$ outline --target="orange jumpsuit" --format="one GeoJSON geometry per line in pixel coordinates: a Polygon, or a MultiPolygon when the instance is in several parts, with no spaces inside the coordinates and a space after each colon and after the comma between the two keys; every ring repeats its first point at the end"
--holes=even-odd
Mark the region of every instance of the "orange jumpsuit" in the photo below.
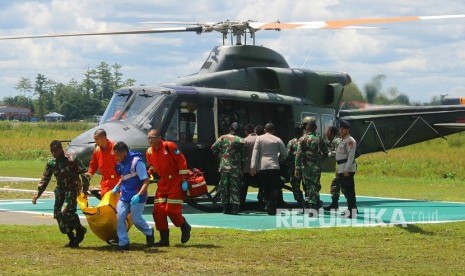
{"type": "Polygon", "coordinates": [[[106,149],[103,149],[98,146],[94,149],[92,157],[89,165],[88,174],[94,175],[98,169],[102,177],[100,184],[101,189],[100,193],[102,197],[108,191],[112,190],[119,180],[120,176],[116,174],[115,168],[117,161],[115,157],[112,153],[114,143],[107,139],[107,145],[106,149]]]}
{"type": "Polygon", "coordinates": [[[149,147],[146,152],[146,159],[151,171],[153,168],[159,176],[158,186],[155,194],[153,216],[157,230],[168,230],[168,223],[167,218],[169,217],[173,224],[178,227],[184,224],[185,220],[182,214],[182,207],[184,196],[181,185],[183,181],[187,176],[188,170],[187,165],[187,161],[174,142],[166,141],[161,140],[157,150],[153,147],[149,147]]]}

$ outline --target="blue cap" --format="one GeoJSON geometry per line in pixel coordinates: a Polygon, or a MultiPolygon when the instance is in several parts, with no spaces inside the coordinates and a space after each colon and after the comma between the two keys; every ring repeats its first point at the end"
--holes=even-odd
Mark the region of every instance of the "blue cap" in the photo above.
{"type": "Polygon", "coordinates": [[[339,120],[339,127],[347,129],[350,129],[350,123],[348,121],[344,120],[340,119],[342,120],[339,120]]]}

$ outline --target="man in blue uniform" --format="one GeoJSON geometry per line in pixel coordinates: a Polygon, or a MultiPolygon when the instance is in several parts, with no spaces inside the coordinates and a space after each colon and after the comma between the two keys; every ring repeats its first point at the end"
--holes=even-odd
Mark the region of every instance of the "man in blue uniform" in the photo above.
{"type": "Polygon", "coordinates": [[[117,222],[118,246],[120,250],[129,250],[129,240],[126,222],[127,215],[131,212],[131,219],[133,223],[146,237],[146,242],[149,247],[154,245],[154,229],[148,225],[142,215],[147,197],[147,189],[150,181],[147,172],[146,167],[141,158],[141,153],[131,152],[125,143],[120,141],[113,146],[113,152],[118,162],[116,171],[121,178],[118,184],[111,190],[115,195],[119,190],[121,195],[117,205],[117,222]]]}

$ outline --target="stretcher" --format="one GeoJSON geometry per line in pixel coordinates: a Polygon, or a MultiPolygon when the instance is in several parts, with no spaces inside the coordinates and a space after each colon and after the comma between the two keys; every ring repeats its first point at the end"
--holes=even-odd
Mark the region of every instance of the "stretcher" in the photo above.
{"type": "MultiPolygon", "coordinates": [[[[77,197],[77,204],[85,215],[89,226],[93,233],[102,240],[110,244],[114,244],[118,240],[117,231],[117,217],[116,206],[119,199],[119,194],[114,194],[109,190],[102,198],[100,202],[97,206],[88,206],[88,199],[86,194],[82,193],[77,197]]],[[[129,229],[132,225],[130,214],[126,219],[127,229],[129,229]]]]}

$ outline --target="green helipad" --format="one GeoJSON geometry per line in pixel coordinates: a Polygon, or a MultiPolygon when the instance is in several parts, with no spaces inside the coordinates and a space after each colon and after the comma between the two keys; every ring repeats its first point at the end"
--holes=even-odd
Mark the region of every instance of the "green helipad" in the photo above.
{"type": "MultiPolygon", "coordinates": [[[[267,230],[283,228],[307,228],[330,227],[359,227],[401,225],[416,223],[436,223],[460,221],[465,221],[465,203],[434,201],[426,201],[406,199],[357,196],[359,212],[356,219],[345,219],[340,216],[340,212],[346,208],[344,197],[340,201],[341,209],[337,212],[323,212],[322,209],[316,217],[310,217],[300,209],[283,209],[275,216],[270,216],[263,212],[249,211],[236,216],[219,213],[208,213],[199,211],[187,205],[184,206],[184,215],[192,226],[201,227],[230,228],[248,230],[267,230]]],[[[22,200],[0,200],[0,210],[7,212],[14,212],[49,215],[53,214],[53,205],[54,199],[39,199],[38,204],[34,206],[29,198],[22,200]]],[[[153,223],[152,212],[152,205],[147,205],[144,212],[144,216],[147,221],[153,223]]],[[[285,201],[293,202],[292,194],[284,193],[285,201]]],[[[98,199],[90,198],[89,205],[97,205],[98,199]]],[[[322,195],[322,201],[330,202],[329,195],[322,195]]],[[[256,194],[249,193],[248,199],[252,200],[256,198],[256,194]]],[[[81,218],[85,216],[79,211],[81,218]]]]}

